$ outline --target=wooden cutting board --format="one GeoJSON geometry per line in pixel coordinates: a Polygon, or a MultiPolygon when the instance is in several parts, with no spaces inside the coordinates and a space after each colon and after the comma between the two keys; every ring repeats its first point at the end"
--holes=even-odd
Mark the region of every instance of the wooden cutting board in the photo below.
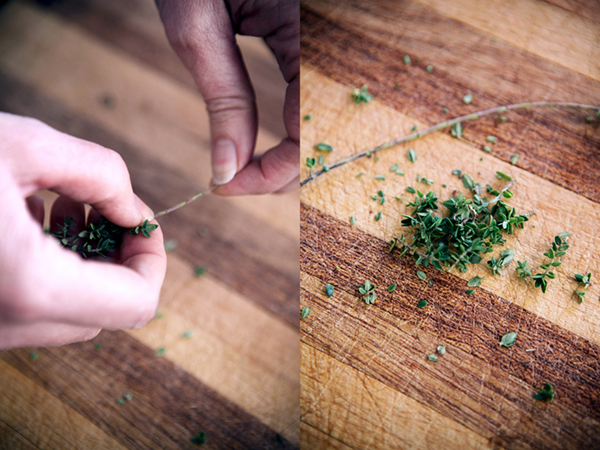
{"type": "MultiPolygon", "coordinates": [[[[48,349],[24,349],[0,352],[0,449],[198,448],[189,440],[201,432],[207,433],[206,448],[297,448],[299,442],[298,217],[298,193],[284,195],[235,198],[208,196],[160,220],[166,240],[178,243],[168,255],[168,271],[159,306],[160,316],[137,332],[103,332],[91,342],[48,349]],[[131,392],[133,398],[121,406],[116,400],[131,392]],[[207,272],[196,278],[193,270],[200,265],[207,272]],[[165,348],[164,357],[154,355],[158,348],[165,348]]],[[[210,156],[208,121],[204,105],[189,76],[168,45],[153,0],[57,2],[46,8],[32,2],[11,1],[0,10],[0,110],[35,117],[58,129],[118,151],[127,162],[135,192],[158,212],[209,186],[210,156]]],[[[261,121],[258,148],[262,151],[280,141],[283,131],[281,116],[285,86],[272,53],[257,39],[239,39],[257,91],[261,121]]]]}
{"type": "MultiPolygon", "coordinates": [[[[582,305],[576,300],[574,273],[600,274],[600,228],[600,119],[596,111],[526,109],[505,113],[506,122],[500,122],[495,115],[464,123],[462,140],[451,137],[448,129],[334,169],[307,184],[301,191],[301,308],[310,307],[310,315],[301,321],[301,448],[600,448],[600,287],[590,286],[582,305]],[[400,224],[401,214],[411,214],[409,185],[426,192],[432,188],[443,201],[456,191],[467,192],[453,169],[471,174],[475,180],[501,189],[496,170],[518,179],[510,204],[522,213],[536,211],[525,228],[508,237],[506,247],[516,249],[515,258],[540,266],[555,234],[570,231],[570,248],[545,294],[517,277],[513,265],[500,276],[494,276],[484,261],[464,274],[426,269],[427,282],[417,277],[413,259],[388,253],[390,237],[408,233],[400,224]],[[367,279],[376,284],[377,301],[370,306],[359,300],[358,287],[367,279]],[[550,405],[532,398],[546,381],[554,386],[556,397],[550,405]],[[518,332],[516,344],[509,348],[499,347],[500,338],[508,332],[518,332]],[[485,277],[469,296],[467,281],[474,276],[485,277]],[[434,363],[426,358],[444,344],[447,352],[434,363]],[[380,190],[386,195],[384,205],[369,198],[380,190]],[[435,181],[431,187],[417,181],[417,174],[435,181]],[[414,164],[406,158],[409,147],[417,153],[414,164]],[[328,282],[336,288],[332,298],[324,290],[328,282]],[[422,298],[429,301],[425,309],[415,307],[422,298]],[[404,176],[389,171],[397,163],[404,176]],[[398,284],[392,294],[386,290],[390,284],[398,284]],[[497,136],[495,144],[487,141],[486,136],[497,136]]],[[[567,101],[600,105],[600,7],[598,2],[434,0],[410,1],[335,2],[308,0],[302,2],[302,72],[301,117],[312,116],[302,122],[301,180],[309,175],[306,158],[323,156],[325,165],[448,119],[505,104],[538,100],[567,101]],[[350,96],[353,90],[366,84],[374,100],[357,105],[350,96]],[[322,141],[334,147],[330,153],[321,153],[313,147],[322,141]],[[462,101],[468,92],[473,96],[470,105],[462,101]]]]}

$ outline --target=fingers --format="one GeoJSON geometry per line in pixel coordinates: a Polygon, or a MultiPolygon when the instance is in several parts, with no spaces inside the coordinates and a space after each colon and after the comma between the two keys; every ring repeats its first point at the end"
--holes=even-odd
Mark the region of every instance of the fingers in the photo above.
{"type": "Polygon", "coordinates": [[[44,200],[41,196],[30,196],[26,198],[27,207],[30,213],[33,218],[43,227],[44,215],[45,215],[44,200]]]}
{"type": "Polygon", "coordinates": [[[90,340],[97,336],[102,329],[62,324],[50,323],[37,323],[33,325],[26,325],[4,324],[0,324],[0,350],[22,347],[39,347],[56,346],[90,340]]]}
{"type": "Polygon", "coordinates": [[[10,155],[11,171],[24,196],[41,189],[50,189],[79,202],[93,205],[100,213],[116,224],[126,227],[138,226],[146,218],[152,216],[152,212],[133,193],[127,168],[122,158],[115,152],[98,145],[63,134],[36,120],[0,113],[0,133],[3,137],[3,151],[10,155]]]}
{"type": "Polygon", "coordinates": [[[236,43],[231,20],[224,1],[220,0],[202,1],[185,0],[177,2],[157,1],[167,36],[172,46],[192,74],[201,93],[205,100],[209,114],[211,130],[213,179],[216,184],[228,183],[250,160],[254,150],[257,128],[257,116],[253,90],[238,47],[236,43]]]}

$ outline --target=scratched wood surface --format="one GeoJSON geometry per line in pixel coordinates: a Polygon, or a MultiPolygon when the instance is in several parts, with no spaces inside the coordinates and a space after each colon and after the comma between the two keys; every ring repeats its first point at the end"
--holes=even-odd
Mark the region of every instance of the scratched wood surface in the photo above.
{"type": "MultiPolygon", "coordinates": [[[[299,445],[298,192],[276,196],[225,198],[210,195],[160,221],[166,240],[175,240],[178,246],[168,254],[168,270],[159,305],[160,315],[140,331],[104,331],[91,342],[48,349],[22,349],[0,352],[0,449],[47,449],[196,448],[189,440],[204,430],[208,440],[204,448],[295,448],[299,445]],[[133,399],[122,406],[115,401],[129,391],[133,399]],[[206,274],[198,278],[193,273],[196,266],[206,267],[206,274]],[[158,348],[167,349],[163,357],[154,356],[158,348]],[[190,338],[182,337],[187,329],[194,333],[190,338]]],[[[45,8],[34,2],[10,1],[0,9],[0,110],[35,117],[58,129],[118,151],[128,164],[135,192],[156,211],[172,205],[207,187],[210,177],[209,128],[204,105],[189,76],[168,45],[152,0],[54,2],[45,8]]],[[[273,56],[261,41],[241,38],[240,44],[257,90],[261,119],[258,146],[260,152],[280,141],[283,131],[281,116],[285,86],[273,56]]],[[[49,204],[55,196],[42,192],[49,204]]]]}
{"type": "MultiPolygon", "coordinates": [[[[506,113],[507,122],[498,122],[495,115],[466,123],[462,139],[454,139],[446,130],[327,172],[301,188],[301,307],[311,307],[310,315],[301,321],[301,448],[540,448],[600,448],[600,290],[595,284],[588,289],[583,305],[576,300],[573,273],[599,273],[600,199],[600,119],[595,111],[528,109],[506,113]],[[517,179],[510,202],[520,212],[536,211],[525,228],[508,237],[506,247],[516,249],[516,258],[538,266],[556,233],[569,230],[571,246],[546,294],[515,276],[514,265],[495,277],[484,262],[465,274],[423,269],[432,285],[418,278],[413,259],[388,253],[390,237],[407,233],[400,225],[400,214],[410,214],[408,186],[435,191],[442,200],[465,188],[451,170],[458,169],[498,189],[504,184],[494,176],[499,169],[517,179]],[[359,299],[358,287],[366,278],[377,285],[377,301],[369,307],[359,299]],[[557,396],[551,404],[532,399],[546,381],[553,385],[557,396]],[[498,345],[502,335],[518,331],[517,343],[509,349],[498,345]],[[448,352],[433,363],[426,358],[442,343],[448,352]],[[477,275],[485,278],[470,296],[466,281],[477,275]],[[386,195],[383,206],[369,198],[380,190],[386,195]],[[435,181],[431,187],[416,181],[418,174],[435,181]],[[418,154],[414,164],[405,156],[410,147],[418,154]],[[395,163],[406,173],[402,177],[389,170],[395,163]],[[332,298],[324,292],[327,282],[336,287],[332,298]],[[415,306],[422,298],[430,302],[423,310],[415,306]],[[513,154],[520,155],[516,165],[510,164],[513,154]],[[493,145],[485,139],[490,135],[498,137],[493,145]],[[398,287],[390,294],[386,288],[393,283],[398,287]]],[[[448,119],[503,104],[539,100],[568,101],[600,105],[600,6],[597,2],[549,1],[402,0],[329,2],[310,0],[301,2],[302,116],[313,116],[302,123],[302,159],[323,156],[326,166],[353,154],[448,119]],[[356,106],[349,94],[366,83],[374,100],[356,106]],[[313,146],[324,141],[335,148],[331,153],[318,152],[313,146]],[[470,105],[461,101],[468,92],[474,97],[470,105]],[[402,61],[409,54],[411,65],[402,61]]],[[[309,175],[309,168],[301,164],[301,180],[309,175]]]]}

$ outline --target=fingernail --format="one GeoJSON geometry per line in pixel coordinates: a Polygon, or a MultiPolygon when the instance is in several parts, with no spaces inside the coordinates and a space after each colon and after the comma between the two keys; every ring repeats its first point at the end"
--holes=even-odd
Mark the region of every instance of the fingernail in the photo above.
{"type": "Polygon", "coordinates": [[[134,204],[136,208],[140,213],[143,217],[144,220],[148,219],[149,220],[154,217],[154,214],[152,210],[136,195],[134,195],[134,204]]]}
{"type": "Polygon", "coordinates": [[[235,145],[231,140],[217,140],[214,145],[212,155],[213,178],[214,184],[225,184],[232,180],[237,171],[237,157],[235,145]]]}

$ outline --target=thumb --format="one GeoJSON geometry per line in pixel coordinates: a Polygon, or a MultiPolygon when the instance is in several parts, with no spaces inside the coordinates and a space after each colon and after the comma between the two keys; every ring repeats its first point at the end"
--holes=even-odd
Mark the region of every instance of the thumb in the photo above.
{"type": "Polygon", "coordinates": [[[185,0],[176,2],[163,0],[157,2],[166,33],[171,45],[192,74],[200,92],[205,100],[210,119],[212,150],[213,180],[216,184],[224,184],[230,181],[236,173],[248,164],[254,151],[257,129],[257,117],[254,93],[239,49],[235,40],[235,35],[229,14],[223,0],[207,0],[201,1],[185,0]]]}

